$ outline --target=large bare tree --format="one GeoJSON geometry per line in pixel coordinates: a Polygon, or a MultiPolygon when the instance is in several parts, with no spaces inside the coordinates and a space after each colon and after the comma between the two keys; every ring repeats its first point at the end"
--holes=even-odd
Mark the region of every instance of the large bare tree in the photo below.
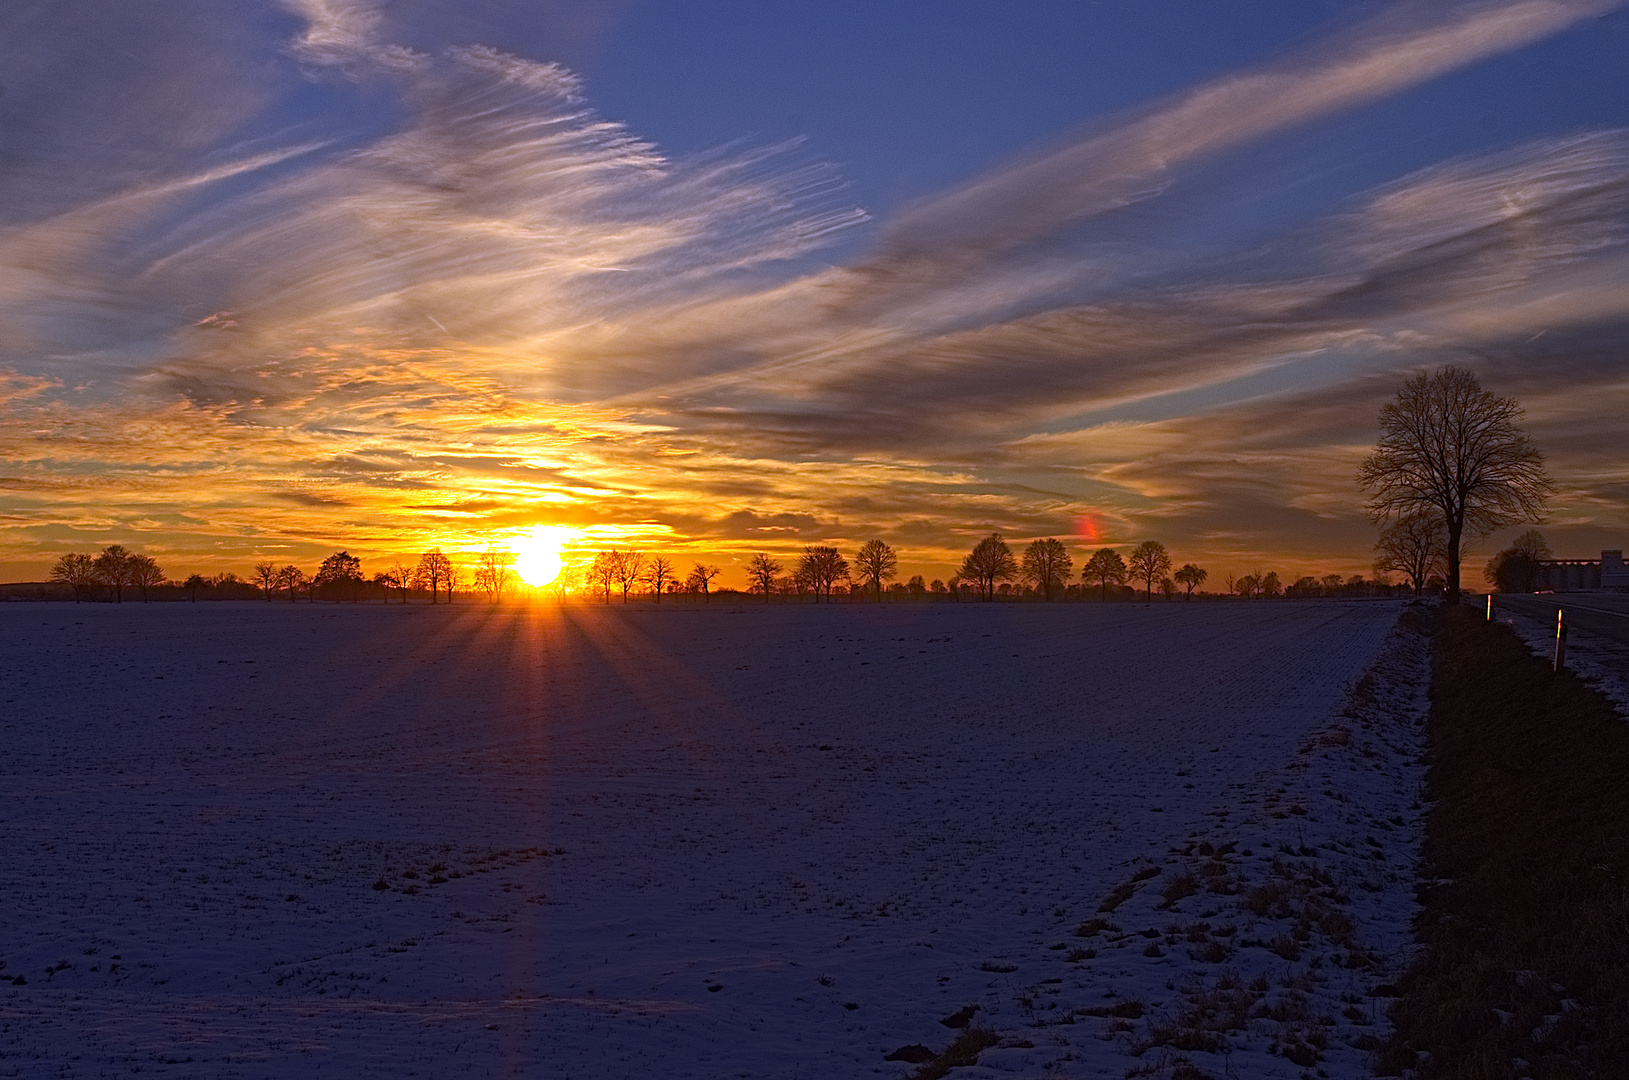
{"type": "Polygon", "coordinates": [[[701,594],[706,602],[710,602],[710,582],[721,573],[721,568],[715,565],[696,562],[687,578],[687,583],[692,590],[701,594]]]}
{"type": "Polygon", "coordinates": [[[1381,533],[1375,545],[1376,554],[1373,567],[1377,573],[1398,572],[1409,577],[1416,598],[1420,596],[1432,573],[1442,566],[1446,548],[1446,535],[1441,519],[1433,513],[1416,513],[1394,519],[1381,533]]]}
{"type": "Polygon", "coordinates": [[[450,599],[450,579],[452,571],[451,560],[437,547],[421,554],[414,572],[414,580],[429,590],[433,604],[438,602],[438,592],[442,582],[448,582],[450,599]]]}
{"type": "Polygon", "coordinates": [[[274,562],[264,561],[255,564],[253,568],[255,583],[262,589],[268,602],[272,600],[279,586],[279,571],[274,562]]]}
{"type": "Polygon", "coordinates": [[[1543,467],[1543,455],[1517,423],[1525,413],[1515,399],[1484,390],[1473,373],[1455,365],[1416,374],[1380,412],[1382,438],[1356,474],[1359,485],[1370,494],[1368,510],[1376,523],[1427,512],[1441,520],[1446,536],[1447,601],[1458,601],[1464,540],[1522,521],[1543,521],[1545,503],[1554,486],[1543,467]]]}
{"type": "Polygon", "coordinates": [[[1137,545],[1130,554],[1127,561],[1129,570],[1135,577],[1145,580],[1148,601],[1151,602],[1154,582],[1170,571],[1171,561],[1168,551],[1161,542],[1154,540],[1145,540],[1137,545]]]}
{"type": "Polygon", "coordinates": [[[767,553],[760,552],[753,555],[747,569],[748,577],[754,590],[762,592],[765,598],[765,603],[769,602],[775,590],[777,576],[782,568],[781,564],[767,553]]]}
{"type": "Polygon", "coordinates": [[[80,602],[97,581],[97,572],[95,560],[89,555],[82,553],[68,553],[60,557],[53,566],[50,572],[50,579],[70,586],[73,590],[76,603],[80,602]]]}
{"type": "Polygon", "coordinates": [[[676,572],[673,562],[666,557],[658,555],[653,557],[647,566],[645,572],[645,579],[652,587],[657,604],[659,603],[665,586],[675,579],[676,572]]]}
{"type": "Polygon", "coordinates": [[[983,600],[993,600],[996,581],[1009,581],[1018,575],[1018,564],[1009,547],[998,533],[993,533],[980,541],[965,558],[959,570],[961,579],[975,582],[983,600]]]}
{"type": "Polygon", "coordinates": [[[1099,582],[1102,600],[1107,600],[1107,589],[1110,584],[1124,585],[1127,575],[1127,568],[1124,560],[1114,548],[1102,548],[1092,555],[1082,569],[1082,580],[1099,582]]]}
{"type": "Polygon", "coordinates": [[[1046,600],[1050,601],[1054,588],[1062,585],[1071,576],[1073,561],[1062,542],[1054,538],[1046,538],[1033,541],[1026,548],[1023,555],[1021,572],[1024,579],[1034,584],[1046,600]]]}
{"type": "Polygon", "coordinates": [[[130,562],[132,554],[120,544],[108,545],[95,559],[94,564],[99,581],[110,586],[113,591],[115,602],[122,602],[122,588],[131,582],[132,568],[130,562]]]}
{"type": "Polygon", "coordinates": [[[850,573],[848,562],[835,547],[822,545],[807,545],[796,572],[815,594],[817,603],[823,594],[828,601],[837,582],[847,580],[850,573]]]}
{"type": "Polygon", "coordinates": [[[509,585],[514,572],[512,568],[517,558],[514,552],[489,547],[478,556],[474,576],[475,587],[487,594],[493,604],[500,603],[502,593],[509,585]]]}
{"type": "Polygon", "coordinates": [[[616,582],[620,587],[624,604],[627,604],[629,590],[643,578],[644,554],[636,550],[616,552],[617,558],[614,568],[616,582]]]}
{"type": "Polygon", "coordinates": [[[880,602],[884,580],[897,576],[897,555],[890,545],[878,538],[867,541],[859,550],[856,556],[855,564],[862,579],[871,582],[876,598],[880,602]]]}
{"type": "Polygon", "coordinates": [[[140,589],[143,602],[148,602],[148,590],[163,584],[165,575],[159,564],[150,556],[143,554],[132,554],[127,561],[129,583],[140,589]]]}

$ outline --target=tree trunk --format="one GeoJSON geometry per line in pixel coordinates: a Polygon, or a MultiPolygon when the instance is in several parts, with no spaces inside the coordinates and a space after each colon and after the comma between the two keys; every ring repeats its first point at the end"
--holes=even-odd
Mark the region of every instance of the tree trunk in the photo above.
{"type": "Polygon", "coordinates": [[[1462,522],[1449,522],[1447,583],[1445,602],[1451,604],[1458,604],[1460,597],[1461,551],[1461,539],[1463,527],[1462,522]]]}

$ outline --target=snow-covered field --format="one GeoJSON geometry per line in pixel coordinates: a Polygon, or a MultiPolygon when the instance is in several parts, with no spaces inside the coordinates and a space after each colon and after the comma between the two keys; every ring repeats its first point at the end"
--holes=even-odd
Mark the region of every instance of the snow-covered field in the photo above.
{"type": "Polygon", "coordinates": [[[1384,1000],[1370,995],[1405,956],[1417,836],[1423,640],[1399,629],[1396,603],[559,608],[16,604],[0,606],[0,1076],[191,1076],[903,1077],[902,1047],[943,1050],[959,1033],[940,1022],[968,1006],[1002,1041],[957,1077],[1171,1075],[1185,1057],[1205,1076],[1293,1077],[1366,1075],[1363,1041],[1382,1031],[1384,1000]]]}

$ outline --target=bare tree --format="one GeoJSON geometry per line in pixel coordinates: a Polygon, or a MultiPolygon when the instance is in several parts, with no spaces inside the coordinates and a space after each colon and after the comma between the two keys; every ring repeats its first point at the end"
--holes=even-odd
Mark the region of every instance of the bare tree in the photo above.
{"type": "Polygon", "coordinates": [[[1171,561],[1168,552],[1161,542],[1153,540],[1144,540],[1133,549],[1128,558],[1128,569],[1137,578],[1144,579],[1147,587],[1147,600],[1151,602],[1154,582],[1170,570],[1171,561]]]}
{"type": "Polygon", "coordinates": [[[122,602],[122,588],[131,582],[130,552],[121,545],[115,544],[106,547],[95,559],[94,563],[99,581],[111,587],[113,591],[115,602],[122,602]]]}
{"type": "Polygon", "coordinates": [[[193,573],[186,578],[182,585],[183,590],[187,593],[190,602],[196,603],[199,591],[212,587],[210,580],[201,574],[193,573]]]}
{"type": "Polygon", "coordinates": [[[1171,599],[1178,593],[1178,586],[1174,578],[1168,576],[1160,578],[1159,585],[1162,596],[1167,600],[1171,599]]]}
{"type": "Polygon", "coordinates": [[[417,579],[416,566],[411,566],[398,557],[393,562],[389,570],[396,582],[401,594],[401,599],[404,604],[408,602],[408,592],[416,587],[417,579]]]}
{"type": "Polygon", "coordinates": [[[1072,573],[1073,562],[1062,542],[1054,538],[1033,540],[1026,548],[1023,555],[1021,572],[1024,579],[1034,584],[1046,600],[1050,601],[1054,587],[1062,585],[1072,573]]]}
{"type": "Polygon", "coordinates": [[[1194,589],[1202,585],[1208,577],[1208,571],[1194,564],[1185,564],[1173,574],[1174,581],[1186,587],[1186,599],[1191,600],[1194,589]]]}
{"type": "Polygon", "coordinates": [[[1282,582],[1276,572],[1268,572],[1261,576],[1259,588],[1261,596],[1265,599],[1273,599],[1279,597],[1282,592],[1282,582]]]}
{"type": "Polygon", "coordinates": [[[61,556],[54,564],[50,572],[50,580],[64,583],[70,586],[73,590],[76,603],[80,602],[96,583],[99,578],[95,560],[90,555],[82,553],[69,553],[61,556]]]}
{"type": "Polygon", "coordinates": [[[1432,513],[1414,513],[1394,519],[1381,533],[1375,545],[1376,556],[1373,564],[1376,573],[1397,572],[1409,577],[1415,597],[1420,596],[1427,580],[1442,565],[1446,548],[1446,536],[1440,516],[1432,513]]]}
{"type": "Polygon", "coordinates": [[[383,571],[376,572],[372,580],[374,584],[380,586],[384,603],[388,604],[388,597],[390,589],[400,587],[400,583],[395,571],[387,569],[383,571]]]}
{"type": "Polygon", "coordinates": [[[298,591],[304,587],[308,579],[304,572],[298,567],[291,564],[283,567],[277,573],[276,583],[278,588],[288,589],[291,603],[297,602],[298,591]]]}
{"type": "Polygon", "coordinates": [[[879,539],[872,539],[863,544],[856,556],[855,565],[862,579],[870,582],[879,603],[881,599],[883,582],[896,576],[897,572],[897,556],[894,550],[885,542],[879,539]]]}
{"type": "Polygon", "coordinates": [[[850,570],[847,561],[835,547],[819,545],[807,545],[799,562],[797,573],[815,595],[817,603],[823,594],[829,602],[832,591],[838,582],[849,580],[850,570]]]}
{"type": "Polygon", "coordinates": [[[275,564],[269,561],[264,561],[255,564],[253,568],[255,584],[263,591],[268,602],[272,600],[275,592],[279,588],[278,569],[275,564]]]}
{"type": "Polygon", "coordinates": [[[433,604],[437,603],[440,585],[450,579],[452,567],[450,560],[439,548],[422,553],[413,574],[415,581],[428,588],[433,604]]]}
{"type": "Polygon", "coordinates": [[[959,571],[961,579],[976,582],[982,598],[987,601],[994,599],[996,581],[1010,581],[1018,575],[1018,565],[1008,546],[998,533],[993,533],[980,541],[964,559],[959,571]]]}
{"type": "Polygon", "coordinates": [[[673,563],[668,559],[662,556],[654,556],[645,569],[645,579],[652,587],[656,600],[659,604],[665,585],[673,580],[675,576],[675,568],[673,563]]]}
{"type": "Polygon", "coordinates": [[[766,603],[769,602],[776,586],[777,578],[782,569],[781,564],[766,553],[760,552],[752,555],[747,571],[752,590],[762,592],[766,603]]]}
{"type": "Polygon", "coordinates": [[[721,570],[718,566],[696,562],[687,578],[687,583],[693,590],[703,595],[705,601],[710,602],[710,582],[720,574],[721,570]]]}
{"type": "Polygon", "coordinates": [[[129,583],[140,589],[143,602],[148,602],[148,589],[164,584],[164,575],[162,569],[151,557],[144,554],[131,554],[127,562],[129,583]]]}
{"type": "Polygon", "coordinates": [[[634,550],[619,552],[615,567],[615,578],[621,589],[623,601],[626,605],[630,588],[641,580],[644,563],[644,553],[634,550]]]}
{"type": "Polygon", "coordinates": [[[1501,397],[1483,389],[1473,373],[1463,368],[1448,366],[1410,378],[1393,401],[1382,407],[1379,419],[1384,434],[1357,473],[1357,484],[1371,495],[1367,508],[1376,523],[1423,512],[1438,516],[1446,532],[1447,600],[1458,602],[1464,540],[1522,520],[1543,521],[1545,502],[1555,487],[1543,468],[1543,456],[1518,423],[1524,412],[1514,398],[1501,397]]]}
{"type": "Polygon", "coordinates": [[[1093,554],[1084,566],[1082,572],[1083,581],[1096,581],[1100,584],[1102,600],[1107,601],[1107,589],[1110,584],[1121,585],[1125,583],[1128,571],[1124,559],[1113,548],[1102,548],[1093,554]]]}
{"type": "Polygon", "coordinates": [[[906,582],[906,589],[914,601],[920,602],[927,590],[927,585],[922,575],[914,575],[906,582]]]}
{"type": "Polygon", "coordinates": [[[503,591],[508,587],[513,574],[512,567],[516,560],[515,552],[489,548],[478,556],[474,577],[475,587],[488,595],[490,601],[495,604],[500,602],[503,591]]]}
{"type": "Polygon", "coordinates": [[[587,582],[591,588],[598,587],[602,589],[605,603],[610,604],[610,588],[618,580],[621,557],[618,551],[614,549],[596,552],[586,571],[587,582]]]}

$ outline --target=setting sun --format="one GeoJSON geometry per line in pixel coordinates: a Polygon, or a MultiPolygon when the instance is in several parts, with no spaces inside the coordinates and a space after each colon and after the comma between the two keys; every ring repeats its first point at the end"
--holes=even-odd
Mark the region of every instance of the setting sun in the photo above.
{"type": "Polygon", "coordinates": [[[573,535],[572,530],[562,527],[537,527],[514,537],[510,544],[516,554],[515,570],[528,585],[538,587],[550,584],[558,577],[563,566],[562,549],[573,535]]]}

